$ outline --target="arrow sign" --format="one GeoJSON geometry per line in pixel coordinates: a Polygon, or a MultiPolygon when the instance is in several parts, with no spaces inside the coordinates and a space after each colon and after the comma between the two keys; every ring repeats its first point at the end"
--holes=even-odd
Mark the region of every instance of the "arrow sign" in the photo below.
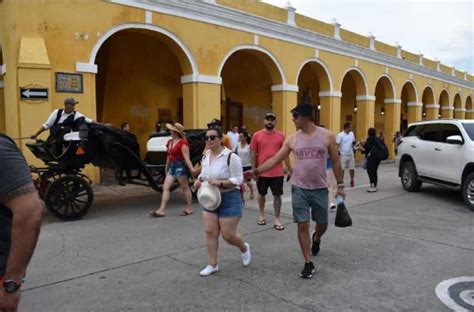
{"type": "Polygon", "coordinates": [[[49,93],[47,88],[20,88],[20,98],[24,100],[26,99],[29,100],[39,100],[48,99],[48,93],[49,93]]]}

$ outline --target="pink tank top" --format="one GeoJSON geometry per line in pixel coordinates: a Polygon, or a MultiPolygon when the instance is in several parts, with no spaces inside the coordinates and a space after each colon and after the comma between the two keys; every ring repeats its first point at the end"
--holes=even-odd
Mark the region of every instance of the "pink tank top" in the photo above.
{"type": "Polygon", "coordinates": [[[326,130],[318,126],[315,134],[310,138],[304,138],[300,132],[296,133],[294,151],[293,151],[295,162],[291,179],[291,183],[296,186],[305,189],[318,189],[327,188],[327,176],[326,169],[328,154],[328,149],[325,143],[326,137],[326,130]]]}

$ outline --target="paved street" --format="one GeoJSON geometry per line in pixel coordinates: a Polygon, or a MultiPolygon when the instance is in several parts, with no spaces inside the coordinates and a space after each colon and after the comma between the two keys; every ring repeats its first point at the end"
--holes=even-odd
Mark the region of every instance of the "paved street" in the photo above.
{"type": "MultiPolygon", "coordinates": [[[[437,296],[435,290],[439,283],[448,279],[474,275],[474,240],[473,213],[465,207],[458,193],[433,186],[424,186],[421,193],[407,193],[402,189],[394,164],[385,164],[379,168],[379,192],[372,194],[366,192],[368,181],[366,173],[359,168],[356,174],[356,187],[347,189],[347,205],[353,219],[353,227],[341,229],[333,227],[335,212],[330,215],[331,225],[323,239],[320,253],[315,260],[317,271],[311,280],[303,280],[298,275],[303,267],[303,260],[296,237],[296,226],[291,219],[291,199],[288,184],[283,201],[283,220],[287,228],[282,232],[273,230],[272,216],[267,214],[267,226],[257,226],[257,201],[248,201],[239,230],[252,248],[253,260],[249,268],[242,267],[238,250],[222,241],[219,252],[220,272],[207,278],[199,277],[199,271],[207,264],[201,215],[197,204],[193,216],[179,217],[184,201],[178,192],[173,192],[166,219],[152,219],[147,217],[148,212],[159,204],[160,195],[143,188],[97,186],[95,203],[84,219],[76,222],[60,222],[49,216],[45,220],[37,250],[30,266],[22,299],[21,311],[451,311],[437,296]]],[[[472,301],[472,293],[464,293],[464,297],[472,301]]],[[[271,214],[271,202],[267,208],[271,214]]]]}

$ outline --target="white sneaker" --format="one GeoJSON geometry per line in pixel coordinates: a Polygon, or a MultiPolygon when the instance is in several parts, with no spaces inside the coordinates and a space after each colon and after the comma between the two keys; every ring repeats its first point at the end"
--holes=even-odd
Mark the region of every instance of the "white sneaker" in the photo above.
{"type": "Polygon", "coordinates": [[[248,243],[245,243],[245,244],[247,248],[246,252],[242,253],[241,254],[242,262],[244,266],[248,266],[250,264],[251,260],[251,256],[250,247],[248,243]]]}
{"type": "Polygon", "coordinates": [[[208,276],[214,273],[220,272],[219,271],[219,266],[217,265],[214,267],[208,264],[201,272],[200,270],[200,275],[203,276],[208,276]]]}
{"type": "Polygon", "coordinates": [[[337,204],[331,203],[330,204],[330,208],[331,210],[336,209],[337,206],[335,205],[337,204]]]}

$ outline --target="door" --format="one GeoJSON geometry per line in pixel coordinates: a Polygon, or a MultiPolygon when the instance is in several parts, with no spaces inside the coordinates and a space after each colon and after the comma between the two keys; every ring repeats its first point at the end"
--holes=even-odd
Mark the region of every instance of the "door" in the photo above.
{"type": "Polygon", "coordinates": [[[243,104],[238,102],[233,102],[229,100],[228,100],[226,104],[226,117],[225,124],[223,129],[224,133],[228,130],[229,130],[235,125],[239,126],[239,129],[243,124],[243,104]]]}
{"type": "Polygon", "coordinates": [[[433,156],[433,167],[434,177],[441,180],[456,183],[460,183],[462,171],[461,165],[463,154],[463,145],[455,144],[450,144],[446,142],[447,137],[457,135],[462,136],[460,129],[455,124],[441,124],[441,133],[439,142],[436,143],[432,152],[433,156]]]}
{"type": "Polygon", "coordinates": [[[440,126],[442,125],[438,124],[429,124],[425,125],[421,131],[418,136],[418,140],[414,140],[409,143],[410,154],[413,155],[418,174],[422,176],[432,177],[434,175],[433,152],[440,139],[440,126]]]}

